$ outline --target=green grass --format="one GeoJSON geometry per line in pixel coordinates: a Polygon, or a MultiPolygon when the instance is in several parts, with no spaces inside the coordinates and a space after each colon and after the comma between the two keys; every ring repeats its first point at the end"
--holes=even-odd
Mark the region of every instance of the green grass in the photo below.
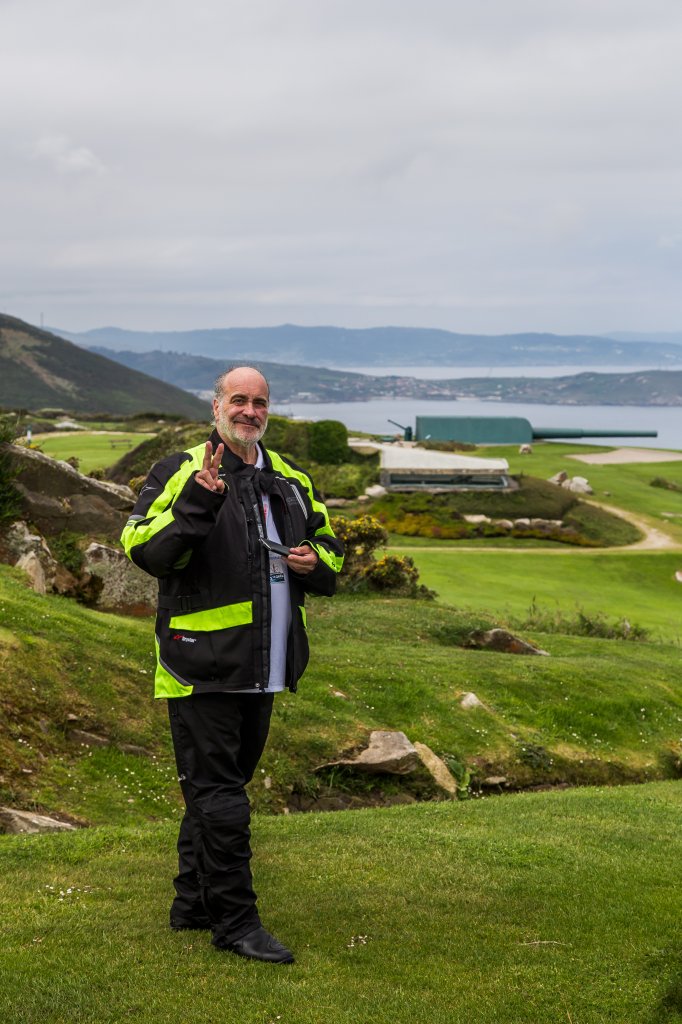
{"type": "Polygon", "coordinates": [[[649,518],[654,525],[668,524],[670,534],[682,542],[682,492],[673,492],[650,486],[652,480],[658,476],[682,486],[682,461],[658,463],[635,463],[603,466],[586,464],[570,457],[574,454],[609,452],[611,448],[566,444],[545,443],[533,445],[533,454],[529,456],[518,455],[517,448],[510,446],[480,448],[479,455],[493,458],[502,457],[507,459],[512,473],[526,473],[537,477],[548,478],[563,470],[570,476],[585,476],[595,491],[595,499],[612,506],[626,509],[649,518]],[[678,516],[678,521],[662,514],[667,512],[678,516]]]}
{"type": "MultiPolygon", "coordinates": [[[[583,550],[579,552],[558,548],[554,552],[513,551],[500,549],[469,551],[446,548],[435,550],[414,547],[410,552],[420,572],[420,581],[437,592],[440,600],[454,606],[487,611],[494,615],[523,616],[534,599],[542,608],[572,612],[577,608],[618,618],[624,617],[651,630],[659,637],[678,642],[682,636],[682,587],[673,577],[682,564],[681,555],[661,552],[599,553],[583,550]]],[[[400,552],[404,553],[410,548],[401,545],[400,552]]]]}
{"type": "Polygon", "coordinates": [[[150,439],[155,435],[132,432],[103,432],[75,431],[69,435],[53,436],[48,435],[42,436],[36,441],[43,452],[57,459],[64,460],[74,456],[79,460],[79,471],[87,475],[94,469],[104,469],[118,461],[123,453],[150,439]]]}
{"type": "MultiPolygon", "coordinates": [[[[287,804],[291,790],[312,794],[321,788],[314,768],[363,743],[372,729],[397,729],[474,772],[476,780],[491,774],[506,774],[512,786],[565,781],[581,783],[671,777],[682,750],[682,693],[679,687],[679,644],[639,643],[523,631],[552,654],[549,658],[516,657],[453,647],[448,641],[454,630],[474,628],[482,618],[429,602],[339,596],[332,602],[320,599],[310,604],[311,663],[297,695],[283,694],[276,701],[270,741],[251,791],[257,809],[277,812],[287,804]],[[458,705],[462,692],[474,690],[487,707],[467,712],[458,705]],[[547,752],[536,765],[528,756],[530,746],[547,752]]],[[[3,763],[0,802],[64,812],[95,824],[165,820],[179,804],[164,703],[152,701],[152,619],[127,619],[92,611],[61,597],[41,597],[26,589],[17,570],[0,567],[0,652],[4,660],[0,684],[0,759],[3,763]],[[72,725],[111,739],[109,748],[85,748],[67,738],[72,725]],[[122,753],[124,743],[145,747],[150,757],[122,753]]]]}
{"type": "Polygon", "coordinates": [[[264,921],[296,953],[297,963],[290,968],[250,963],[211,948],[207,933],[172,933],[166,925],[174,861],[175,823],[132,829],[98,829],[70,835],[2,838],[0,1014],[14,1024],[116,1024],[120,1022],[224,1024],[423,1024],[556,1024],[670,1024],[682,1020],[682,946],[679,935],[682,784],[671,783],[606,790],[598,789],[350,813],[254,819],[254,872],[264,921]]]}

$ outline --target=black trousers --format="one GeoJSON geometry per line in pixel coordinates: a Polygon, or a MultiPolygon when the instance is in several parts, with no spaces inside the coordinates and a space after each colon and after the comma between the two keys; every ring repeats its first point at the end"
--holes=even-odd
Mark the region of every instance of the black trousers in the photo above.
{"type": "Polygon", "coordinates": [[[176,894],[171,910],[171,918],[187,921],[208,917],[213,931],[213,943],[220,947],[232,942],[260,925],[250,866],[250,808],[245,786],[251,780],[266,743],[274,694],[245,694],[209,693],[168,700],[171,731],[179,777],[186,808],[178,839],[179,868],[174,883],[176,894]]]}

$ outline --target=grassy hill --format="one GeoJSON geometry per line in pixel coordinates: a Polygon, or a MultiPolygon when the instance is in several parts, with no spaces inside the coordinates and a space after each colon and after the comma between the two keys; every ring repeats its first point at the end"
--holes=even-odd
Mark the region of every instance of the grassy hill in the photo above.
{"type": "Polygon", "coordinates": [[[150,411],[183,415],[189,418],[207,419],[207,405],[187,392],[88,351],[68,341],[9,316],[0,315],[0,408],[57,408],[72,412],[104,412],[128,414],[150,411]]]}
{"type": "MultiPolygon", "coordinates": [[[[462,649],[453,642],[464,632],[481,623],[504,624],[505,620],[427,602],[346,597],[311,602],[312,661],[298,695],[283,694],[276,702],[271,741],[252,789],[255,805],[262,810],[281,810],[295,793],[324,797],[326,783],[314,769],[342,751],[362,744],[372,729],[399,729],[443,756],[462,780],[470,773],[475,785],[490,775],[506,775],[511,786],[638,780],[678,776],[682,751],[682,691],[676,686],[679,646],[664,635],[656,642],[641,643],[527,631],[552,657],[529,658],[462,649]],[[474,690],[486,706],[469,712],[458,706],[461,693],[474,690]]],[[[28,590],[19,571],[0,566],[0,649],[4,661],[0,686],[0,801],[64,812],[91,823],[139,823],[175,812],[178,795],[163,703],[152,701],[153,621],[103,615],[56,596],[41,597],[28,590]],[[111,739],[110,747],[85,747],[67,737],[74,726],[111,739]],[[143,747],[152,757],[125,753],[125,744],[143,747]]],[[[621,589],[620,578],[605,579],[603,601],[621,589]]],[[[333,785],[352,789],[359,784],[339,775],[333,785]]],[[[647,626],[646,608],[635,618],[647,626]]]]}
{"type": "Polygon", "coordinates": [[[174,868],[175,821],[141,829],[105,828],[76,834],[2,839],[0,1009],[3,1020],[28,1024],[170,1024],[187,1019],[195,1024],[423,1024],[674,1024],[682,1019],[682,949],[679,936],[682,784],[661,783],[648,786],[524,795],[466,803],[414,806],[340,814],[254,818],[254,867],[264,922],[296,953],[297,964],[286,968],[250,963],[212,949],[206,932],[173,933],[167,927],[170,881],[174,868]]]}

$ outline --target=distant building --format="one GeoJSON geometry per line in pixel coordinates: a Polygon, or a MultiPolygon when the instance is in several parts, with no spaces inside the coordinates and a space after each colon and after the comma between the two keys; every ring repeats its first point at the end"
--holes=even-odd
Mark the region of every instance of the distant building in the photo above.
{"type": "Polygon", "coordinates": [[[349,438],[349,445],[356,450],[369,454],[373,452],[380,452],[380,483],[390,491],[407,491],[496,490],[512,488],[517,485],[510,477],[507,459],[480,458],[420,448],[408,443],[382,443],[349,438]]]}

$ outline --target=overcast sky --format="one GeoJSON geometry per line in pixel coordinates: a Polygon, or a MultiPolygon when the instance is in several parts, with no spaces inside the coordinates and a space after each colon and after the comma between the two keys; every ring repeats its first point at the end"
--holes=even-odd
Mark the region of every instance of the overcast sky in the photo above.
{"type": "Polygon", "coordinates": [[[530,331],[682,330],[680,275],[682,268],[682,4],[675,0],[188,0],[0,0],[0,311],[74,331],[102,325],[155,329],[294,323],[357,326],[404,324],[488,333],[530,331]]]}

